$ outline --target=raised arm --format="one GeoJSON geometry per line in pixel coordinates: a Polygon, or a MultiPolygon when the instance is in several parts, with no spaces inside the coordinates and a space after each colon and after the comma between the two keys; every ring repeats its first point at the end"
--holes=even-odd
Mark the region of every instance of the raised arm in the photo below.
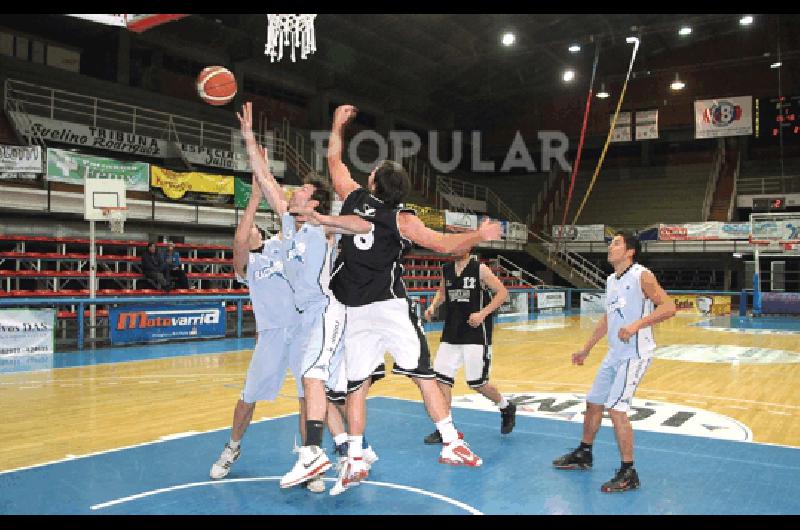
{"type": "Polygon", "coordinates": [[[251,197],[235,232],[233,248],[233,263],[235,272],[242,278],[246,278],[246,267],[250,253],[249,242],[250,232],[253,226],[258,206],[262,196],[259,188],[254,181],[251,197]]]}
{"type": "Polygon", "coordinates": [[[350,235],[369,233],[374,225],[356,215],[324,215],[311,208],[292,208],[289,212],[293,215],[297,215],[304,216],[306,220],[312,224],[325,226],[326,234],[336,233],[350,235]]]}
{"type": "Polygon", "coordinates": [[[401,212],[398,217],[398,225],[401,236],[412,241],[417,244],[436,252],[454,254],[461,254],[483,241],[500,240],[502,228],[498,222],[485,219],[477,230],[456,234],[446,234],[435,231],[425,226],[423,222],[415,215],[401,212]]]}
{"type": "Polygon", "coordinates": [[[348,169],[342,160],[342,156],[344,140],[343,132],[346,124],[356,116],[357,112],[356,106],[348,105],[344,105],[337,107],[334,113],[332,129],[328,144],[327,157],[329,172],[331,176],[334,189],[341,200],[344,200],[351,192],[359,187],[358,183],[353,179],[348,169]]]}
{"type": "Polygon", "coordinates": [[[283,190],[270,171],[268,161],[268,152],[266,147],[258,147],[252,128],[252,103],[248,102],[243,105],[242,114],[236,113],[240,123],[240,128],[245,141],[254,176],[254,184],[257,183],[270,206],[279,216],[287,211],[287,203],[283,190]]]}

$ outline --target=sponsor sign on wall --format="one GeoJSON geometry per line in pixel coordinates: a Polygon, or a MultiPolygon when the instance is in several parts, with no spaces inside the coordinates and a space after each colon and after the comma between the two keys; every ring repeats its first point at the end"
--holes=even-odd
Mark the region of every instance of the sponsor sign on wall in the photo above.
{"type": "Polygon", "coordinates": [[[557,239],[560,234],[563,239],[569,241],[594,241],[601,242],[605,241],[605,225],[599,224],[593,225],[564,225],[563,231],[560,224],[552,226],[552,236],[557,239]]]}
{"type": "Polygon", "coordinates": [[[127,190],[149,191],[149,164],[140,162],[130,162],[79,154],[69,151],[47,148],[47,180],[83,185],[85,178],[104,179],[125,179],[127,190]]]}
{"type": "MultiPolygon", "coordinates": [[[[244,181],[243,179],[235,178],[234,181],[234,203],[236,207],[242,209],[246,208],[252,193],[252,187],[250,183],[244,181]]],[[[282,185],[281,187],[284,191],[287,201],[290,199],[295,189],[299,189],[299,186],[282,185]]],[[[272,211],[266,199],[263,198],[259,206],[259,210],[263,210],[272,211]]],[[[341,208],[341,204],[340,202],[339,208],[341,208]]]]}
{"type": "Polygon", "coordinates": [[[635,116],[635,136],[636,140],[641,140],[658,139],[658,109],[653,110],[648,110],[636,111],[635,116]]]}
{"type": "Polygon", "coordinates": [[[447,232],[460,232],[477,229],[478,225],[477,216],[473,214],[444,210],[445,220],[445,227],[447,232]]]}
{"type": "Polygon", "coordinates": [[[54,354],[54,333],[56,322],[56,309],[0,309],[0,358],[22,355],[41,354],[54,354]]]}
{"type": "Polygon", "coordinates": [[[526,224],[522,223],[514,222],[510,222],[508,226],[508,232],[507,239],[510,241],[526,243],[528,239],[528,229],[526,224]]]}
{"type": "Polygon", "coordinates": [[[224,337],[226,328],[226,314],[224,304],[197,304],[175,305],[162,304],[142,305],[126,305],[109,308],[109,319],[110,339],[112,344],[121,344],[137,342],[152,342],[205,337],[224,337]]]}
{"type": "Polygon", "coordinates": [[[695,133],[695,138],[713,138],[730,136],[753,135],[753,127],[752,96],[725,98],[694,101],[695,133]]]}
{"type": "Polygon", "coordinates": [[[679,295],[671,295],[679,312],[701,315],[727,315],[731,314],[731,296],[707,295],[695,295],[685,294],[679,295]]]}
{"type": "Polygon", "coordinates": [[[0,173],[43,173],[43,159],[41,147],[37,146],[22,146],[0,145],[0,173]]]}
{"type": "MultiPolygon", "coordinates": [[[[624,142],[632,140],[632,113],[628,111],[623,111],[618,114],[616,124],[613,132],[611,142],[624,142]]],[[[609,116],[609,123],[613,122],[613,114],[609,116]]]]}
{"type": "Polygon", "coordinates": [[[203,165],[237,171],[249,171],[249,159],[247,153],[239,150],[237,142],[232,141],[233,145],[238,147],[235,151],[181,143],[174,143],[144,135],[46,118],[34,115],[26,115],[22,123],[31,123],[21,132],[26,136],[38,135],[46,141],[65,143],[74,145],[114,151],[130,154],[162,158],[170,156],[178,156],[178,149],[187,161],[193,164],[203,165]]]}
{"type": "Polygon", "coordinates": [[[438,231],[442,231],[445,225],[442,211],[432,207],[418,205],[410,203],[406,203],[406,207],[414,210],[418,216],[428,228],[438,231]]]}
{"type": "Polygon", "coordinates": [[[785,219],[767,220],[760,220],[754,219],[752,222],[752,234],[754,239],[775,240],[796,240],[800,239],[800,223],[798,219],[784,218],[785,219]]]}
{"type": "Polygon", "coordinates": [[[606,297],[605,293],[581,293],[580,298],[580,313],[606,313],[606,297]]]}
{"type": "Polygon", "coordinates": [[[521,291],[509,291],[508,299],[502,304],[498,310],[499,315],[525,316],[529,314],[529,293],[521,291]]]}
{"type": "MultiPolygon", "coordinates": [[[[742,441],[752,441],[753,437],[751,429],[737,420],[714,412],[690,406],[634,397],[627,415],[634,429],[665,433],[742,441]]],[[[503,395],[517,406],[517,415],[583,423],[586,405],[585,395],[574,393],[527,392],[503,395]]],[[[496,411],[497,407],[486,398],[476,393],[471,393],[463,396],[453,396],[452,405],[456,407],[478,410],[496,411]]],[[[612,423],[608,412],[603,413],[602,425],[611,427],[612,423]]]]}
{"type": "Polygon", "coordinates": [[[563,309],[566,304],[566,295],[565,291],[538,291],[536,294],[536,307],[538,310],[547,309],[563,309]]]}
{"type": "Polygon", "coordinates": [[[155,166],[151,166],[151,187],[160,188],[169,199],[180,199],[188,192],[195,192],[222,195],[234,195],[234,176],[216,175],[198,172],[178,172],[155,166]]]}
{"type": "Polygon", "coordinates": [[[748,239],[750,231],[750,223],[699,222],[701,223],[672,224],[672,225],[663,224],[659,225],[659,240],[666,241],[707,240],[744,240],[748,239]]]}

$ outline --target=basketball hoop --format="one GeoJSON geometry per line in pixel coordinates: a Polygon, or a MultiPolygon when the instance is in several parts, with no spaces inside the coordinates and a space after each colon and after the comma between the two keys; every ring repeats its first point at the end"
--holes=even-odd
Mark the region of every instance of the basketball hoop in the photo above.
{"type": "Polygon", "coordinates": [[[101,210],[108,221],[112,232],[121,234],[124,233],[124,225],[126,218],[128,207],[103,207],[101,210]]]}
{"type": "Polygon", "coordinates": [[[290,46],[292,63],[296,61],[295,48],[300,47],[301,59],[306,59],[307,55],[316,51],[316,46],[313,22],[317,14],[267,14],[268,23],[267,34],[267,41],[265,47],[265,54],[270,56],[271,62],[282,59],[284,46],[290,46]]]}

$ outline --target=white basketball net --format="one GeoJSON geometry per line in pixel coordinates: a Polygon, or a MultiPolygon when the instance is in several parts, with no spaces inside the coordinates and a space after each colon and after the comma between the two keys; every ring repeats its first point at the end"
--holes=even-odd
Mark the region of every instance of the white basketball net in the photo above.
{"type": "Polygon", "coordinates": [[[299,47],[302,59],[306,59],[307,55],[316,51],[316,45],[313,25],[316,14],[267,14],[268,21],[267,40],[265,47],[265,54],[270,56],[271,62],[280,61],[283,55],[283,46],[291,46],[291,61],[296,62],[295,49],[299,47]]]}
{"type": "Polygon", "coordinates": [[[118,233],[120,234],[124,233],[124,227],[126,216],[127,211],[124,209],[110,209],[103,212],[109,222],[111,231],[114,233],[118,233]]]}

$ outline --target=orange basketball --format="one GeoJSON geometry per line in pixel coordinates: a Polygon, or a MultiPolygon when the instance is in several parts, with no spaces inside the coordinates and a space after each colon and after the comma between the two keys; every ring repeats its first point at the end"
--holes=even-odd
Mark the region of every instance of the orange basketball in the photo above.
{"type": "Polygon", "coordinates": [[[234,76],[227,68],[220,66],[210,66],[203,69],[198,76],[196,85],[199,97],[207,103],[217,106],[224,105],[230,102],[234,97],[237,91],[237,84],[234,76]]]}

